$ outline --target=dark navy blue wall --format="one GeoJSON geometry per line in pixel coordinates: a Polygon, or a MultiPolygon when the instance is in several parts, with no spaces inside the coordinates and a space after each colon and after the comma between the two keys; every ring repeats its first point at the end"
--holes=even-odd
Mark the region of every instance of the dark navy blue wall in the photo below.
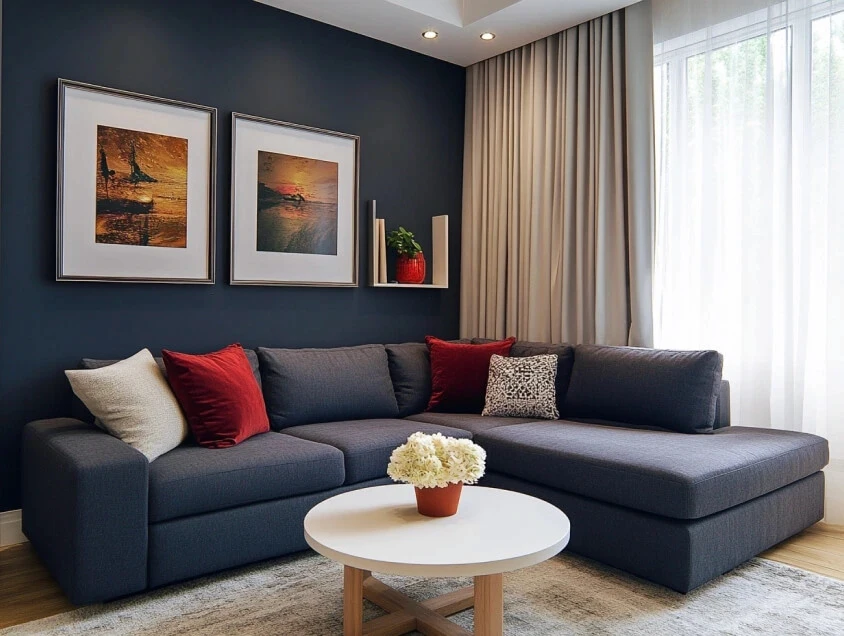
{"type": "Polygon", "coordinates": [[[0,201],[0,511],[19,507],[19,446],[21,429],[28,420],[68,414],[70,394],[62,369],[75,367],[82,356],[119,358],[145,347],[204,352],[238,340],[246,346],[323,346],[422,339],[427,332],[455,338],[458,330],[459,242],[465,73],[463,69],[246,0],[135,0],[126,1],[4,0],[2,24],[2,185],[0,201]],[[219,113],[217,283],[214,287],[55,282],[56,81],[59,77],[213,106],[219,113]],[[231,287],[227,283],[228,267],[231,111],[236,111],[359,135],[361,139],[360,197],[363,215],[366,201],[376,198],[389,226],[403,223],[429,242],[431,215],[450,214],[451,287],[448,291],[372,289],[365,287],[367,271],[365,231],[361,231],[361,288],[349,289],[231,287]]]}

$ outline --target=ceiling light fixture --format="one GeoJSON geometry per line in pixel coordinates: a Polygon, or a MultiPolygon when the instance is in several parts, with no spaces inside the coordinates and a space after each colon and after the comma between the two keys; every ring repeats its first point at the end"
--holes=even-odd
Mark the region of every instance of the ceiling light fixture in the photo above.
{"type": "Polygon", "coordinates": [[[494,33],[489,32],[485,32],[480,35],[480,39],[487,41],[493,40],[496,36],[494,33]]]}
{"type": "Polygon", "coordinates": [[[422,37],[426,39],[432,40],[437,38],[439,34],[435,31],[431,30],[427,30],[422,33],[422,37]]]}

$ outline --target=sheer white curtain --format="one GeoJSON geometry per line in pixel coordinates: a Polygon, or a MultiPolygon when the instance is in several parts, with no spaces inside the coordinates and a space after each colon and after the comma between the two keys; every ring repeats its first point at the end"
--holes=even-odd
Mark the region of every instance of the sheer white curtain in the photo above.
{"type": "Polygon", "coordinates": [[[655,344],[659,347],[719,349],[725,356],[724,377],[732,382],[734,424],[806,431],[827,437],[831,442],[832,470],[827,472],[827,521],[844,524],[844,395],[844,2],[833,0],[731,0],[654,0],[657,192],[654,273],[655,344]]]}

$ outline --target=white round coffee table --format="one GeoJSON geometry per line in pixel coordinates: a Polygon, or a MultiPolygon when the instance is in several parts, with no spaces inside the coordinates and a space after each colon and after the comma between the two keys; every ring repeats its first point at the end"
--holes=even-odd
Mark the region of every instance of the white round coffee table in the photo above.
{"type": "Polygon", "coordinates": [[[417,513],[413,486],[391,485],[363,489],[335,496],[315,506],[304,519],[305,539],[315,551],[344,565],[344,636],[401,635],[417,629],[430,636],[456,636],[470,633],[444,617],[475,606],[474,634],[486,636],[503,635],[503,573],[539,563],[559,553],[569,542],[570,524],[565,514],[555,507],[539,499],[511,491],[473,486],[463,488],[458,514],[452,517],[432,518],[417,513]],[[371,571],[396,575],[434,577],[475,577],[473,586],[419,603],[372,577],[371,571]],[[362,605],[364,597],[390,613],[364,624],[362,620],[362,605]]]}

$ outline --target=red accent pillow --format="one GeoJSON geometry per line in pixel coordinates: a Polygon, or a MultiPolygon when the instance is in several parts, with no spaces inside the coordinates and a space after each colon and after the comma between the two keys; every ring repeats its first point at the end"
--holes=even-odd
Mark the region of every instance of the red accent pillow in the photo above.
{"type": "Polygon", "coordinates": [[[481,413],[484,405],[491,357],[495,354],[509,357],[511,348],[516,340],[512,337],[505,340],[482,344],[461,344],[448,342],[428,335],[426,341],[430,355],[432,390],[426,411],[481,413]]]}
{"type": "Polygon", "coordinates": [[[193,436],[200,445],[209,448],[226,448],[237,444],[252,436],[269,431],[269,422],[262,393],[241,345],[233,344],[219,351],[202,355],[193,355],[163,350],[162,355],[167,371],[169,383],[184,412],[193,436]]]}

